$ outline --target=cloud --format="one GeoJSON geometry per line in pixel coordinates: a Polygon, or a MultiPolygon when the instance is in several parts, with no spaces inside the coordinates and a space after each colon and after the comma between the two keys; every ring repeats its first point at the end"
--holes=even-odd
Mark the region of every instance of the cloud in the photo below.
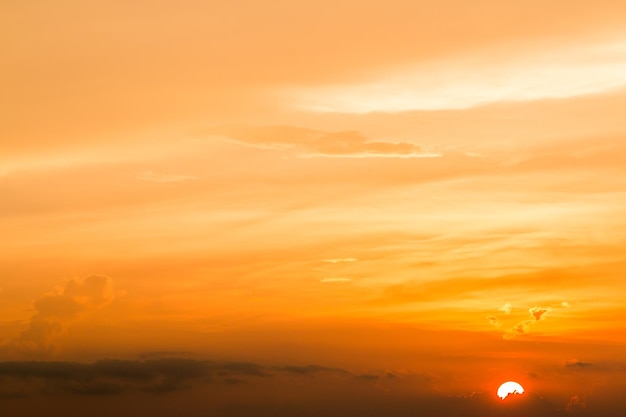
{"type": "MultiPolygon", "coordinates": [[[[141,404],[143,415],[172,415],[171,411],[160,409],[167,403],[176,404],[176,415],[207,415],[207,397],[212,405],[209,415],[246,417],[271,415],[278,417],[298,415],[338,417],[348,415],[360,415],[364,417],[422,415],[426,416],[509,417],[535,416],[540,417],[559,417],[583,408],[590,412],[596,411],[593,404],[587,404],[584,397],[574,396],[559,408],[550,401],[532,392],[500,401],[493,392],[481,392],[479,388],[468,384],[467,395],[440,390],[441,380],[405,372],[393,373],[389,371],[356,373],[346,369],[313,364],[270,366],[247,362],[200,360],[181,358],[133,360],[105,359],[91,363],[15,361],[11,362],[0,362],[0,399],[10,401],[25,416],[41,414],[26,412],[28,404],[54,402],[62,400],[79,407],[83,404],[92,408],[91,412],[77,411],[69,415],[131,415],[123,412],[129,405],[141,404]],[[88,398],[87,402],[74,400],[82,397],[88,398]],[[100,404],[107,404],[102,410],[100,404]]],[[[589,415],[621,415],[613,413],[593,413],[589,415]]]]}
{"type": "Polygon", "coordinates": [[[534,323],[534,320],[526,320],[519,322],[510,329],[504,333],[503,338],[509,340],[521,335],[527,334],[529,332],[530,328],[534,323]]]}
{"type": "MultiPolygon", "coordinates": [[[[28,381],[29,388],[22,392],[11,391],[11,395],[34,395],[42,393],[53,393],[89,396],[116,395],[131,392],[149,392],[158,394],[177,391],[189,388],[193,385],[222,384],[230,385],[243,383],[252,378],[277,378],[281,376],[294,375],[309,377],[328,375],[357,380],[377,380],[381,376],[377,374],[357,374],[340,368],[315,365],[300,366],[294,365],[270,367],[248,362],[225,362],[179,358],[163,358],[165,359],[135,360],[103,359],[92,363],[26,361],[0,362],[0,378],[11,383],[6,386],[20,386],[20,382],[28,381]]],[[[10,394],[0,389],[0,396],[10,394]]]]}
{"type": "Polygon", "coordinates": [[[574,368],[585,368],[593,366],[593,364],[588,362],[579,361],[575,359],[571,359],[566,361],[565,361],[564,365],[565,367],[574,368]]]}
{"type": "Polygon", "coordinates": [[[565,308],[569,308],[570,307],[570,303],[566,301],[564,301],[561,303],[561,307],[565,308]]]}
{"type": "Polygon", "coordinates": [[[72,362],[0,362],[0,377],[13,381],[38,381],[38,384],[32,384],[28,394],[38,394],[37,390],[44,392],[68,393],[82,396],[107,395],[114,395],[132,391],[140,391],[158,393],[176,391],[188,387],[190,382],[197,381],[211,382],[222,381],[236,377],[268,377],[272,374],[260,365],[240,362],[217,362],[175,358],[140,361],[105,359],[91,364],[72,362]]]}
{"type": "Polygon", "coordinates": [[[374,141],[370,140],[358,131],[349,131],[329,132],[290,126],[251,126],[229,125],[210,129],[208,133],[221,136],[241,144],[262,148],[284,150],[292,150],[305,157],[340,157],[344,158],[375,157],[413,158],[420,157],[437,157],[442,155],[436,153],[424,151],[421,147],[412,143],[404,142],[374,141]]]}
{"type": "Polygon", "coordinates": [[[510,303],[506,303],[501,307],[497,310],[504,312],[506,314],[510,314],[512,310],[512,306],[510,303]]]}
{"type": "Polygon", "coordinates": [[[487,316],[487,318],[491,324],[495,326],[496,327],[500,327],[501,324],[500,323],[496,316],[490,315],[491,316],[487,316]]]}
{"type": "Polygon", "coordinates": [[[329,278],[324,278],[320,280],[320,282],[325,283],[343,283],[352,281],[352,279],[351,278],[337,277],[327,277],[329,278]]]}
{"type": "Polygon", "coordinates": [[[587,407],[585,398],[578,395],[575,395],[570,398],[566,407],[566,411],[570,413],[578,413],[582,411],[587,407]]]}
{"type": "Polygon", "coordinates": [[[356,258],[351,257],[349,258],[339,258],[329,259],[325,259],[324,262],[329,263],[334,263],[332,264],[341,263],[351,263],[356,262],[359,260],[356,258]]]}
{"type": "Polygon", "coordinates": [[[197,177],[193,176],[174,174],[157,173],[152,171],[144,171],[137,176],[137,178],[145,181],[158,182],[180,182],[188,180],[196,179],[197,177]]]}
{"type": "Polygon", "coordinates": [[[544,315],[550,311],[552,310],[549,308],[533,307],[529,309],[529,313],[534,317],[534,319],[538,321],[542,319],[544,315]]]}
{"type": "Polygon", "coordinates": [[[616,39],[611,42],[565,48],[561,45],[555,45],[552,50],[544,50],[523,54],[516,48],[513,56],[510,51],[500,51],[498,63],[493,61],[493,53],[475,52],[470,61],[463,56],[391,71],[383,77],[355,84],[329,85],[318,85],[311,87],[292,88],[284,93],[292,100],[294,107],[315,112],[321,112],[363,114],[375,112],[395,112],[467,109],[499,102],[521,102],[548,99],[561,99],[613,91],[623,88],[626,84],[623,75],[626,71],[626,50],[623,39],[616,39]]]}
{"type": "Polygon", "coordinates": [[[537,322],[543,319],[546,313],[552,310],[549,307],[545,308],[535,306],[529,309],[529,313],[533,319],[529,320],[524,320],[519,322],[510,329],[504,333],[503,338],[509,340],[521,335],[528,334],[532,326],[537,322]]]}
{"type": "Polygon", "coordinates": [[[79,318],[87,312],[102,308],[112,302],[115,296],[111,279],[102,275],[90,275],[79,281],[75,280],[68,281],[64,288],[55,290],[42,296],[34,302],[34,308],[36,312],[31,318],[27,328],[19,336],[1,349],[7,353],[28,356],[48,355],[53,353],[57,348],[56,343],[58,337],[62,334],[69,323],[79,318]]]}
{"type": "Polygon", "coordinates": [[[308,375],[322,373],[333,373],[343,375],[353,375],[353,374],[343,369],[339,368],[333,368],[316,365],[309,365],[305,366],[289,366],[277,367],[273,369],[285,372],[290,373],[302,375],[308,375]]]}

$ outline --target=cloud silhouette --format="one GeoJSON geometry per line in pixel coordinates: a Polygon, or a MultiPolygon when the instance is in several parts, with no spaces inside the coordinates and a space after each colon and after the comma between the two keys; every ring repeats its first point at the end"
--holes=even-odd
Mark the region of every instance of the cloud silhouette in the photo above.
{"type": "MultiPolygon", "coordinates": [[[[230,416],[273,416],[314,415],[335,416],[351,415],[374,416],[387,415],[391,416],[414,415],[435,416],[441,415],[492,416],[512,416],[531,415],[543,417],[561,416],[551,404],[537,396],[530,395],[520,400],[514,408],[497,400],[492,393],[474,392],[470,395],[449,396],[434,389],[432,380],[416,374],[356,373],[341,368],[316,365],[298,365],[268,366],[245,362],[226,362],[177,358],[151,360],[125,360],[105,359],[93,363],[17,361],[0,363],[0,398],[11,398],[15,401],[26,398],[44,401],[48,398],[90,397],[89,404],[121,397],[126,405],[130,398],[138,398],[145,407],[151,407],[152,402],[164,396],[173,401],[183,392],[190,393],[199,392],[202,398],[210,398],[217,410],[211,415],[230,416]],[[221,400],[219,393],[232,392],[237,401],[221,400]]],[[[186,407],[187,402],[183,402],[179,411],[191,415],[201,415],[202,408],[194,410],[186,407]]],[[[96,409],[89,415],[104,416],[96,409]]],[[[188,407],[194,407],[190,401],[188,407]]]]}
{"type": "Polygon", "coordinates": [[[72,362],[0,362],[0,378],[12,381],[17,380],[30,381],[29,389],[23,394],[37,394],[37,390],[44,392],[68,393],[78,395],[113,395],[131,391],[139,391],[161,393],[184,389],[193,381],[203,381],[207,383],[215,380],[219,381],[235,377],[267,377],[271,375],[268,370],[256,364],[237,362],[214,362],[175,358],[141,361],[105,359],[91,364],[72,362]]]}

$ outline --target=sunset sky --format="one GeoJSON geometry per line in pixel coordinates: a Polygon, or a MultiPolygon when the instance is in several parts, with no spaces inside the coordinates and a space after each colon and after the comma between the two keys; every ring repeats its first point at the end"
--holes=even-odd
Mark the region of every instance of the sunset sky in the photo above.
{"type": "Polygon", "coordinates": [[[452,0],[318,1],[4,0],[0,12],[0,416],[41,416],[53,408],[61,416],[380,416],[393,417],[556,416],[623,417],[626,413],[626,158],[626,2],[618,0],[452,0]],[[510,379],[523,385],[526,394],[499,400],[497,386],[510,379]]]}

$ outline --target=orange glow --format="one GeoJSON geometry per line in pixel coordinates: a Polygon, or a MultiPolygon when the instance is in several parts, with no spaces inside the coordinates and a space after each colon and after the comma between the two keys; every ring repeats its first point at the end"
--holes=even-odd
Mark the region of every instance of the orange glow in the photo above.
{"type": "Polygon", "coordinates": [[[0,14],[2,61],[0,71],[0,379],[12,372],[6,389],[0,386],[0,410],[6,398],[16,416],[30,396],[54,392],[45,404],[33,401],[31,415],[41,415],[65,394],[85,406],[78,415],[89,415],[87,395],[136,396],[170,390],[196,408],[206,398],[222,398],[225,407],[179,414],[247,416],[247,411],[229,407],[241,396],[250,404],[309,404],[311,412],[276,409],[272,415],[334,415],[316,404],[334,404],[347,415],[364,414],[339,405],[347,398],[391,399],[398,415],[412,415],[424,404],[434,404],[430,415],[460,415],[459,410],[518,406],[494,397],[492,388],[511,377],[528,388],[519,404],[532,408],[582,415],[622,416],[619,390],[626,389],[623,364],[626,341],[626,256],[626,1],[453,0],[181,1],[3,1],[0,14]],[[75,380],[61,381],[32,361],[82,363],[75,380]],[[97,363],[103,357],[129,361],[147,381],[118,374],[115,362],[97,363]],[[178,380],[159,359],[188,360],[172,365],[203,370],[178,380]],[[204,395],[207,381],[215,382],[217,395],[204,395]]]}

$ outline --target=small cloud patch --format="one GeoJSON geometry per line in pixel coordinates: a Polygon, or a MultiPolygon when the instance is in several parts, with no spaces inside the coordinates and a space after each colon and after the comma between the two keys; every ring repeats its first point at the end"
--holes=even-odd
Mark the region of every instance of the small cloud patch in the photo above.
{"type": "Polygon", "coordinates": [[[351,257],[349,258],[341,258],[329,259],[325,259],[324,262],[329,263],[335,264],[338,263],[352,263],[358,261],[358,259],[356,258],[351,257]]]}
{"type": "Polygon", "coordinates": [[[570,368],[585,368],[593,366],[593,364],[588,362],[585,362],[574,359],[570,359],[570,360],[565,361],[564,366],[570,368]]]}
{"type": "Polygon", "coordinates": [[[325,283],[342,283],[351,282],[352,280],[351,278],[339,277],[327,277],[329,278],[324,278],[320,280],[320,282],[325,283]]]}
{"type": "Polygon", "coordinates": [[[512,306],[510,303],[506,303],[497,310],[504,312],[506,314],[510,314],[512,310],[512,306]]]}

